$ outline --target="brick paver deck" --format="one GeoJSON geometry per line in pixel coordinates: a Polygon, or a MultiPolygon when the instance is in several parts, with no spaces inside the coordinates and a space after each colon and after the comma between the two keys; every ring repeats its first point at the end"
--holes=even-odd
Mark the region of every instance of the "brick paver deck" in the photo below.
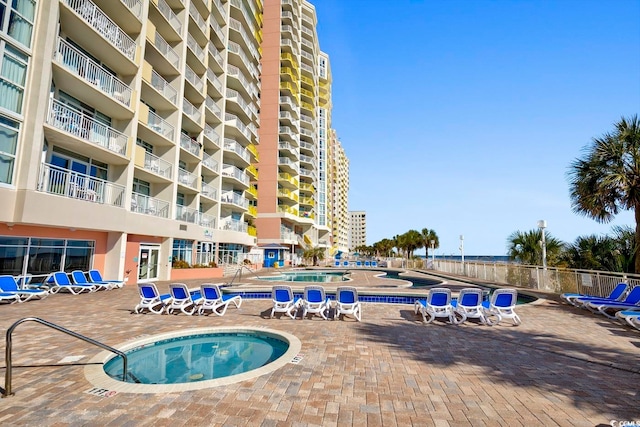
{"type": "MultiPolygon", "coordinates": [[[[352,426],[529,426],[533,425],[588,426],[640,419],[640,332],[551,299],[517,308],[523,322],[518,328],[506,323],[491,328],[468,322],[458,327],[441,322],[423,325],[410,305],[364,303],[362,322],[313,320],[269,319],[270,301],[245,299],[240,310],[231,307],[225,316],[137,315],[130,312],[139,299],[136,286],[84,295],[56,294],[42,301],[0,306],[0,331],[4,334],[9,326],[23,317],[36,316],[112,346],[142,337],[183,328],[222,326],[254,326],[286,331],[302,340],[302,360],[266,375],[232,385],[182,393],[144,394],[119,393],[109,398],[85,393],[93,387],[85,378],[83,364],[102,350],[33,322],[20,325],[13,334],[13,396],[0,400],[0,425],[75,426],[213,425],[298,426],[327,425],[352,426]],[[72,365],[60,366],[58,362],[67,356],[84,356],[72,365]]],[[[355,285],[371,287],[386,284],[367,271],[352,272],[355,285]]],[[[5,358],[2,350],[0,364],[3,381],[5,358]]],[[[387,289],[390,293],[413,290],[387,289]]]]}

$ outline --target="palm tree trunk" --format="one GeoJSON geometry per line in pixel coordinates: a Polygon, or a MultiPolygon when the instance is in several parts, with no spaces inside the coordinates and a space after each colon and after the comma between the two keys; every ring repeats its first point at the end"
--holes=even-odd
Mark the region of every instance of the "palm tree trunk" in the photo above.
{"type": "Polygon", "coordinates": [[[638,256],[638,251],[640,248],[640,204],[636,204],[634,211],[636,224],[635,233],[635,246],[633,254],[634,258],[635,274],[640,273],[640,256],[638,256]]]}

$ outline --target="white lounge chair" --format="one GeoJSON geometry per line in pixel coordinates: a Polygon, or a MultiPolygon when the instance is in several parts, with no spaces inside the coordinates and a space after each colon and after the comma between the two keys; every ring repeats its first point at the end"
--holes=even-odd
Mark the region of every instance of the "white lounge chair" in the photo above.
{"type": "Polygon", "coordinates": [[[209,310],[219,316],[223,316],[225,314],[229,304],[233,303],[239,309],[242,303],[242,298],[238,295],[224,295],[221,290],[218,284],[205,283],[200,286],[201,292],[202,300],[199,306],[198,313],[201,315],[209,310]]]}
{"type": "Polygon", "coordinates": [[[108,280],[103,278],[99,270],[95,269],[88,270],[89,281],[92,283],[108,283],[112,284],[112,288],[122,288],[125,282],[121,280],[108,280]]]}
{"type": "Polygon", "coordinates": [[[48,292],[55,294],[63,290],[69,291],[71,294],[77,295],[85,291],[90,292],[94,292],[97,288],[93,285],[79,284],[75,284],[70,281],[66,273],[63,271],[52,273],[53,285],[48,292]]]}
{"type": "Polygon", "coordinates": [[[314,314],[318,314],[325,320],[327,320],[327,314],[331,307],[330,300],[326,297],[325,290],[322,286],[314,285],[309,285],[304,288],[304,296],[302,302],[303,313],[302,318],[304,319],[308,313],[314,314]]]}
{"type": "Polygon", "coordinates": [[[272,287],[272,301],[273,305],[270,318],[274,318],[275,313],[284,313],[291,318],[295,320],[300,303],[300,299],[294,296],[291,287],[286,285],[277,285],[272,287]]]}
{"type": "Polygon", "coordinates": [[[185,284],[181,283],[173,283],[169,285],[171,299],[166,308],[167,314],[172,314],[176,310],[180,310],[183,314],[191,315],[196,311],[197,307],[201,300],[199,293],[193,295],[185,284]]]}
{"type": "Polygon", "coordinates": [[[153,283],[139,283],[138,286],[140,297],[140,301],[134,309],[134,313],[142,313],[145,309],[152,313],[161,314],[165,308],[165,303],[170,303],[170,296],[168,295],[164,296],[164,299],[159,293],[155,284],[153,283]]]}
{"type": "MultiPolygon", "coordinates": [[[[457,322],[451,301],[451,290],[447,288],[431,288],[426,300],[416,300],[414,304],[414,310],[416,314],[421,313],[424,323],[430,323],[437,318],[440,317],[448,318],[451,324],[459,323],[457,322]]],[[[460,320],[462,322],[467,319],[464,317],[460,320]]]]}
{"type": "Polygon", "coordinates": [[[595,313],[602,314],[611,319],[615,319],[617,311],[634,310],[640,308],[640,285],[633,288],[621,301],[609,301],[605,299],[601,300],[589,300],[585,305],[586,308],[595,313]]]}
{"type": "MultiPolygon", "coordinates": [[[[24,302],[28,301],[33,298],[43,299],[50,293],[46,290],[26,289],[21,289],[18,284],[14,277],[10,275],[2,275],[0,278],[0,292],[7,294],[13,294],[18,296],[18,300],[14,302],[24,302]]],[[[12,297],[7,299],[13,301],[12,297]]]]}
{"type": "Polygon", "coordinates": [[[483,301],[483,307],[485,311],[485,315],[495,315],[499,319],[493,324],[498,324],[504,319],[512,319],[513,324],[517,326],[521,324],[521,320],[514,310],[517,303],[517,291],[514,289],[498,289],[493,292],[490,301],[483,301]]]}
{"type": "Polygon", "coordinates": [[[478,319],[483,324],[491,326],[498,321],[497,316],[494,322],[489,319],[491,314],[485,311],[482,305],[483,299],[483,290],[479,288],[465,288],[460,291],[457,299],[450,302],[456,315],[455,319],[457,323],[462,323],[467,319],[478,319]],[[460,316],[459,320],[457,316],[460,316]]]}
{"type": "Polygon", "coordinates": [[[71,278],[74,284],[79,285],[92,285],[98,290],[112,290],[112,285],[108,283],[104,282],[96,282],[90,283],[87,279],[83,272],[79,270],[74,270],[71,274],[71,278]]]}
{"type": "Polygon", "coordinates": [[[560,295],[560,298],[570,304],[578,307],[582,307],[591,300],[599,300],[606,299],[612,301],[616,301],[622,299],[628,290],[628,284],[624,283],[618,283],[608,296],[604,297],[598,296],[592,296],[583,294],[575,293],[564,293],[560,295]]]}
{"type": "Polygon", "coordinates": [[[616,312],[616,317],[622,322],[630,325],[635,328],[640,330],[640,308],[637,309],[620,311],[616,312]]]}
{"type": "Polygon", "coordinates": [[[338,287],[336,291],[336,305],[334,315],[334,319],[335,319],[342,315],[353,316],[357,321],[361,321],[361,305],[356,288],[348,286],[341,287],[338,287]]]}

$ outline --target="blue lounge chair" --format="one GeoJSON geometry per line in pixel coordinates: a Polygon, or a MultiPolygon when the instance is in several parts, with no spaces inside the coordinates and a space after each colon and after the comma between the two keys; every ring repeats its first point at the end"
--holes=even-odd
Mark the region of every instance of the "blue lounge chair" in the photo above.
{"type": "Polygon", "coordinates": [[[431,288],[426,300],[416,300],[414,304],[414,312],[422,315],[423,322],[430,323],[438,317],[448,318],[451,324],[455,324],[459,322],[464,322],[467,317],[463,317],[460,321],[456,320],[452,305],[451,290],[447,288],[431,288]]]}
{"type": "Polygon", "coordinates": [[[241,295],[227,295],[223,294],[218,284],[205,283],[201,285],[200,289],[201,291],[202,300],[199,306],[198,313],[201,315],[209,310],[219,316],[223,316],[225,314],[229,304],[233,303],[236,308],[240,308],[242,301],[241,295]]]}
{"type": "Polygon", "coordinates": [[[496,316],[496,320],[491,322],[489,313],[484,310],[483,304],[483,290],[479,288],[465,288],[460,291],[457,299],[451,301],[454,312],[457,316],[455,318],[457,323],[462,323],[467,319],[478,319],[483,324],[491,326],[498,320],[496,316]]]}
{"type": "Polygon", "coordinates": [[[371,267],[371,261],[365,261],[364,264],[365,267],[371,267]]]}
{"type": "Polygon", "coordinates": [[[640,307],[636,310],[632,310],[618,311],[615,316],[621,321],[630,325],[635,328],[640,330],[640,307]]]}
{"type": "Polygon", "coordinates": [[[521,324],[521,320],[515,311],[515,309],[517,302],[517,291],[514,289],[498,289],[493,292],[490,301],[483,301],[483,307],[485,311],[485,316],[494,315],[497,317],[497,321],[493,324],[498,324],[504,319],[511,319],[514,325],[517,326],[521,324]]]}
{"type": "Polygon", "coordinates": [[[142,313],[145,309],[152,313],[160,314],[164,311],[165,307],[170,301],[170,295],[160,295],[155,284],[153,283],[139,283],[138,286],[140,297],[140,301],[134,309],[134,313],[142,313]]]}
{"type": "Polygon", "coordinates": [[[273,305],[270,318],[274,318],[275,313],[284,313],[294,320],[301,302],[299,297],[294,297],[291,287],[286,285],[277,285],[272,287],[272,301],[273,305]]]}
{"type": "Polygon", "coordinates": [[[309,285],[304,288],[304,296],[301,304],[303,311],[302,318],[304,319],[308,313],[314,314],[318,314],[325,320],[327,320],[327,315],[331,307],[330,300],[326,296],[324,287],[317,285],[309,285]]]}
{"type": "Polygon", "coordinates": [[[362,261],[358,260],[357,262],[356,260],[356,267],[362,267],[362,261]]]}
{"type": "Polygon", "coordinates": [[[592,300],[586,303],[585,307],[595,313],[602,314],[611,319],[615,319],[615,313],[618,311],[631,310],[636,308],[640,308],[640,285],[634,287],[624,299],[619,301],[597,300],[592,300]]]}
{"type": "Polygon", "coordinates": [[[335,262],[334,260],[334,267],[340,267],[341,263],[340,265],[340,261],[336,260],[335,262]]]}
{"type": "Polygon", "coordinates": [[[176,309],[187,315],[192,315],[196,310],[201,300],[200,292],[191,292],[185,284],[181,283],[171,283],[169,287],[171,298],[166,307],[167,314],[173,314],[176,309]]]}
{"type": "Polygon", "coordinates": [[[375,267],[374,268],[378,266],[377,261],[371,261],[371,267],[375,267]]]}
{"type": "Polygon", "coordinates": [[[18,296],[18,300],[15,302],[25,302],[30,300],[33,298],[43,299],[50,293],[46,290],[26,289],[20,289],[14,277],[10,275],[2,275],[0,278],[0,291],[4,294],[14,294],[18,296]]]}
{"type": "Polygon", "coordinates": [[[88,292],[94,292],[97,288],[93,285],[79,284],[75,284],[70,281],[69,278],[65,272],[60,271],[52,274],[53,284],[49,291],[51,293],[57,293],[63,290],[69,291],[71,294],[77,295],[85,291],[88,292]]]}
{"type": "Polygon", "coordinates": [[[103,279],[101,274],[99,270],[93,269],[88,271],[89,281],[93,283],[112,283],[112,288],[122,288],[124,285],[124,281],[120,280],[107,280],[103,279]]]}
{"type": "Polygon", "coordinates": [[[14,303],[18,303],[20,302],[20,298],[18,294],[14,293],[4,292],[0,292],[0,302],[7,302],[12,304],[14,303]]]}
{"type": "Polygon", "coordinates": [[[74,284],[79,285],[92,285],[98,290],[112,290],[112,284],[104,282],[89,282],[83,272],[79,270],[74,270],[71,274],[71,278],[74,284]]]}
{"type": "Polygon", "coordinates": [[[343,267],[349,267],[349,261],[343,261],[343,267]]]}
{"type": "Polygon", "coordinates": [[[628,284],[624,283],[618,283],[616,286],[607,297],[603,297],[586,295],[577,293],[565,293],[560,295],[561,299],[570,304],[578,307],[582,307],[587,302],[590,300],[599,300],[606,299],[611,301],[615,301],[623,298],[626,293],[628,289],[628,284]]]}
{"type": "Polygon", "coordinates": [[[336,305],[334,315],[334,319],[338,318],[342,315],[344,320],[344,315],[354,316],[357,321],[361,321],[361,306],[356,288],[348,286],[345,286],[336,288],[336,305]]]}

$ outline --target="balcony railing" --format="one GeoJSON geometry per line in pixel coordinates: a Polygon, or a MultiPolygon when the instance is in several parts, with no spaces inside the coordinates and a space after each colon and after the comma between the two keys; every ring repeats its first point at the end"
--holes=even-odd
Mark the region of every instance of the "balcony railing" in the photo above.
{"type": "Polygon", "coordinates": [[[234,192],[231,191],[223,193],[221,198],[221,202],[226,203],[230,203],[241,207],[248,210],[248,200],[242,196],[234,192]]]}
{"type": "Polygon", "coordinates": [[[175,51],[162,37],[158,32],[156,32],[154,42],[153,40],[155,46],[172,65],[177,69],[179,65],[179,55],[175,51]]]}
{"type": "Polygon", "coordinates": [[[249,185],[249,179],[245,172],[235,166],[231,165],[224,165],[222,171],[222,175],[225,176],[234,178],[247,186],[249,185]]]}
{"type": "Polygon", "coordinates": [[[247,150],[234,140],[233,139],[225,138],[224,141],[224,150],[234,152],[248,163],[250,163],[250,156],[247,150]]]}
{"type": "Polygon", "coordinates": [[[47,119],[47,123],[57,129],[64,131],[77,137],[105,148],[111,151],[122,155],[126,155],[126,148],[128,139],[126,135],[98,121],[93,118],[67,106],[56,99],[52,99],[47,119]]]}
{"type": "Polygon", "coordinates": [[[202,113],[185,98],[183,98],[183,113],[190,117],[191,119],[197,123],[200,123],[202,117],[202,113]]]}
{"type": "Polygon", "coordinates": [[[49,164],[42,164],[41,166],[37,190],[43,192],[86,201],[90,202],[110,205],[118,207],[123,207],[125,192],[125,187],[111,182],[87,175],[75,172],[49,164]]]}
{"type": "Polygon", "coordinates": [[[176,105],[177,95],[177,90],[170,85],[161,75],[154,70],[152,70],[151,77],[151,82],[149,82],[151,85],[153,87],[172,103],[176,105]]]}
{"type": "Polygon", "coordinates": [[[221,229],[226,230],[241,232],[247,232],[247,225],[245,222],[236,220],[225,220],[221,225],[221,229]]]}
{"type": "Polygon", "coordinates": [[[144,169],[145,169],[169,179],[171,179],[172,175],[172,165],[171,163],[160,158],[149,152],[145,152],[145,162],[144,169]]]}
{"type": "Polygon", "coordinates": [[[220,108],[211,97],[207,96],[205,100],[205,104],[208,109],[213,112],[214,116],[215,116],[219,119],[221,119],[221,110],[220,108]]]}
{"type": "Polygon", "coordinates": [[[218,193],[217,189],[212,186],[208,184],[202,184],[201,194],[209,198],[210,199],[217,200],[217,193],[218,193]]]}
{"type": "Polygon", "coordinates": [[[173,141],[174,133],[174,127],[159,116],[155,112],[149,111],[147,126],[154,130],[156,132],[162,135],[168,139],[173,141]]]}
{"type": "Polygon", "coordinates": [[[189,136],[181,132],[180,146],[195,156],[199,157],[201,145],[196,141],[189,136]]]}
{"type": "Polygon", "coordinates": [[[142,15],[142,4],[141,0],[121,0],[123,4],[125,4],[131,11],[134,15],[135,16],[140,19],[142,15]]]}
{"type": "Polygon", "coordinates": [[[208,228],[216,228],[216,217],[212,215],[201,213],[199,215],[199,225],[208,228]]]}
{"type": "Polygon", "coordinates": [[[189,11],[189,15],[193,18],[199,28],[204,32],[206,28],[206,23],[203,17],[202,17],[193,3],[190,3],[189,11]]]}
{"type": "Polygon", "coordinates": [[[74,74],[98,88],[99,90],[127,106],[130,106],[132,92],[131,88],[92,60],[86,55],[70,44],[62,38],[58,38],[57,49],[54,54],[54,59],[63,65],[74,74]]]}
{"type": "MultiPolygon", "coordinates": [[[[209,43],[208,49],[210,54],[211,54],[216,61],[218,65],[222,68],[223,66],[223,60],[222,56],[215,46],[215,44],[213,43],[209,43]]],[[[211,20],[214,21],[214,19],[211,20]]]]}
{"type": "Polygon", "coordinates": [[[192,188],[196,188],[197,184],[197,176],[179,167],[178,172],[178,177],[179,183],[188,187],[192,188]]]}
{"type": "Polygon", "coordinates": [[[198,44],[194,38],[189,34],[187,40],[187,45],[189,48],[202,63],[206,62],[205,61],[205,53],[203,49],[198,44]]]}
{"type": "Polygon", "coordinates": [[[180,205],[176,205],[175,208],[176,209],[175,218],[177,220],[195,224],[199,223],[200,212],[196,209],[191,208],[180,205]]]}
{"type": "Polygon", "coordinates": [[[209,22],[210,26],[219,39],[220,39],[224,44],[226,40],[224,36],[224,32],[222,28],[215,19],[210,19],[209,22]]]}
{"type": "Polygon", "coordinates": [[[62,0],[77,13],[91,26],[129,59],[135,62],[135,42],[114,22],[99,8],[95,4],[89,0],[62,0]]]}
{"type": "Polygon", "coordinates": [[[131,212],[141,213],[158,217],[165,218],[169,218],[169,203],[166,201],[154,198],[138,193],[132,193],[131,208],[131,212]]]}
{"type": "Polygon", "coordinates": [[[225,113],[225,124],[236,127],[240,132],[243,135],[248,139],[246,140],[251,140],[251,136],[247,127],[238,117],[229,113],[225,113]]]}
{"type": "Polygon", "coordinates": [[[204,84],[202,78],[197,75],[189,66],[185,66],[185,76],[186,80],[190,82],[200,93],[202,93],[204,88],[204,84]]]}
{"type": "Polygon", "coordinates": [[[212,142],[217,146],[219,147],[220,145],[220,136],[212,127],[207,124],[205,124],[204,135],[212,142]]]}
{"type": "Polygon", "coordinates": [[[202,164],[207,167],[207,168],[216,172],[219,172],[219,163],[212,157],[206,153],[204,153],[203,156],[202,164]]]}
{"type": "Polygon", "coordinates": [[[170,24],[176,31],[180,35],[182,30],[182,25],[179,19],[168,4],[167,4],[165,0],[158,0],[158,8],[160,12],[167,20],[170,24]]]}

